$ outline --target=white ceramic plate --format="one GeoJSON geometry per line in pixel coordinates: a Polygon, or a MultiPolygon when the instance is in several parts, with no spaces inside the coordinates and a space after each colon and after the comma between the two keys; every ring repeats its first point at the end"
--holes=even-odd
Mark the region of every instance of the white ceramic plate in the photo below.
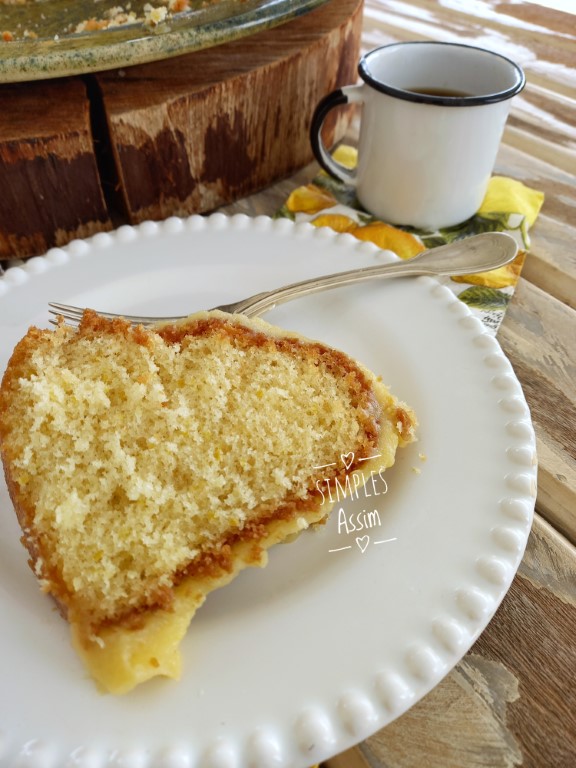
{"type": "MultiPolygon", "coordinates": [[[[351,286],[287,304],[266,316],[270,321],[338,346],[381,374],[394,391],[414,407],[420,419],[420,442],[401,452],[395,466],[387,472],[387,493],[341,502],[323,531],[305,534],[295,543],[275,548],[267,569],[245,572],[229,586],[211,595],[196,617],[183,644],[184,672],[181,682],[156,680],[121,698],[98,694],[69,644],[67,626],[39,590],[28,567],[6,488],[0,484],[0,765],[41,768],[122,766],[126,768],[266,768],[288,766],[303,768],[350,747],[399,716],[440,681],[485,628],[507,590],[522,557],[532,519],[536,484],[535,443],[529,412],[519,384],[498,344],[448,289],[425,277],[351,286]],[[348,516],[377,511],[371,528],[347,532],[337,516],[341,507],[348,516]]],[[[47,326],[48,299],[131,313],[184,313],[307,277],[387,260],[391,257],[368,244],[290,221],[217,215],[147,224],[76,242],[10,270],[0,282],[0,371],[4,368],[13,346],[31,323],[47,326]]]]}

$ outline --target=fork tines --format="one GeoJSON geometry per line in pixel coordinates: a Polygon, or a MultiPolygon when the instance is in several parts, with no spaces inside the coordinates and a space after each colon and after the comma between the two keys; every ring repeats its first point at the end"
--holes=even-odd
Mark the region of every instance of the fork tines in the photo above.
{"type": "Polygon", "coordinates": [[[56,302],[49,302],[49,314],[54,316],[50,318],[50,323],[54,325],[58,324],[58,318],[62,317],[68,325],[77,325],[81,320],[84,310],[80,308],[56,302]]]}

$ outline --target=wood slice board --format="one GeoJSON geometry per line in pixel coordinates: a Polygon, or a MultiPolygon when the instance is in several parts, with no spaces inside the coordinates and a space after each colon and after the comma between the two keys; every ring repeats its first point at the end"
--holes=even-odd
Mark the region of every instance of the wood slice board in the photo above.
{"type": "MultiPolygon", "coordinates": [[[[324,5],[281,26],[236,41],[164,61],[65,80],[0,86],[0,245],[0,259],[24,258],[84,236],[125,223],[207,212],[263,188],[301,168],[312,159],[308,128],[315,104],[330,90],[355,81],[362,25],[362,0],[332,0],[324,5]]],[[[350,111],[337,111],[326,127],[326,142],[331,143],[342,135],[349,122],[350,111]]]]}
{"type": "Polygon", "coordinates": [[[101,187],[90,122],[90,107],[84,83],[79,78],[21,85],[0,85],[0,258],[24,257],[41,253],[51,246],[63,244],[76,237],[85,237],[111,227],[110,217],[101,187]]]}

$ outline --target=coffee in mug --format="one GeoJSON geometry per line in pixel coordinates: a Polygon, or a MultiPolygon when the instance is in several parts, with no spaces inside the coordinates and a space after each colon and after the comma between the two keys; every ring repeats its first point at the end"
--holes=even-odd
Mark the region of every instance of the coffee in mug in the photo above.
{"type": "Polygon", "coordinates": [[[411,226],[429,231],[457,224],[471,217],[481,205],[493,168],[512,99],[525,86],[525,76],[520,67],[508,58],[488,50],[467,45],[437,42],[410,42],[387,45],[369,52],[360,60],[359,71],[362,83],[343,87],[329,94],[316,106],[311,125],[311,142],[316,159],[330,175],[356,188],[358,200],[367,211],[388,223],[411,226]],[[321,128],[326,116],[335,106],[358,102],[362,105],[357,168],[352,171],[334,161],[321,140],[321,128]]]}

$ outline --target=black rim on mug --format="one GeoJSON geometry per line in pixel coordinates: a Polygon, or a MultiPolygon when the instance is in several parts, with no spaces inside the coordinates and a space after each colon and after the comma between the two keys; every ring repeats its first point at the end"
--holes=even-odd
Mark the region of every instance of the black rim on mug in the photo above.
{"type": "Polygon", "coordinates": [[[398,98],[414,102],[443,106],[478,106],[502,101],[512,98],[524,88],[526,80],[522,68],[512,60],[501,54],[480,47],[457,43],[422,41],[410,41],[382,46],[369,52],[362,57],[358,66],[358,72],[362,80],[378,91],[398,98]],[[453,49],[467,49],[487,57],[494,57],[506,63],[515,72],[516,78],[515,82],[508,88],[484,94],[461,96],[448,96],[425,94],[384,83],[373,74],[370,69],[370,60],[385,50],[402,47],[404,49],[411,46],[425,46],[436,49],[443,47],[453,49]]]}

